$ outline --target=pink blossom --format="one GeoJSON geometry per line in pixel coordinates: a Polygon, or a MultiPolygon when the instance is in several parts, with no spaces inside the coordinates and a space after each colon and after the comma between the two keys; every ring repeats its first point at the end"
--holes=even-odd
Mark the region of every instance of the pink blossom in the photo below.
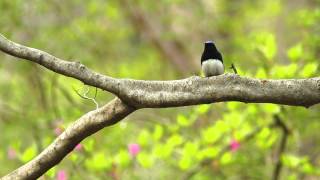
{"type": "Polygon", "coordinates": [[[134,157],[135,156],[139,153],[140,149],[140,148],[139,144],[133,143],[128,145],[128,150],[132,157],[133,156],[134,157]]]}
{"type": "Polygon", "coordinates": [[[63,128],[59,127],[56,127],[54,130],[55,135],[58,136],[63,132],[63,128]]]}
{"type": "Polygon", "coordinates": [[[66,171],[62,170],[60,170],[59,172],[58,170],[57,177],[56,179],[59,180],[67,180],[67,175],[66,171]]]}
{"type": "Polygon", "coordinates": [[[81,145],[80,143],[76,145],[75,150],[79,151],[82,150],[82,143],[81,145]]]}
{"type": "Polygon", "coordinates": [[[7,155],[9,159],[15,159],[17,157],[17,153],[16,153],[15,149],[14,149],[10,147],[9,147],[7,151],[7,155]]]}
{"type": "Polygon", "coordinates": [[[237,151],[240,146],[240,142],[235,139],[232,139],[230,143],[230,148],[232,152],[233,152],[237,151]]]}

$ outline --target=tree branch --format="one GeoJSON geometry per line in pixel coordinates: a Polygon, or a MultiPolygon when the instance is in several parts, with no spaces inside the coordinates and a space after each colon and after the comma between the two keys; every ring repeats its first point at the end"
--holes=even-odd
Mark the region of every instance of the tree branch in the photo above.
{"type": "Polygon", "coordinates": [[[120,100],[120,99],[116,98],[104,106],[96,110],[90,112],[84,115],[67,128],[59,137],[35,158],[21,167],[0,179],[2,180],[17,179],[36,179],[42,175],[48,170],[52,167],[60,162],[66,155],[72,151],[77,144],[87,137],[93,134],[103,128],[107,126],[113,125],[134,111],[135,109],[125,104],[120,100]]]}
{"type": "Polygon", "coordinates": [[[272,80],[265,80],[243,77],[233,74],[226,74],[209,78],[203,78],[195,76],[186,79],[170,81],[150,81],[126,79],[118,79],[103,75],[90,70],[79,62],[68,62],[36,49],[20,45],[11,41],[0,35],[0,50],[13,56],[25,59],[32,61],[60,74],[75,78],[86,84],[97,87],[110,92],[116,95],[128,104],[140,108],[170,107],[194,105],[198,104],[231,101],[238,101],[248,103],[269,103],[308,107],[320,103],[320,78],[272,80]]]}

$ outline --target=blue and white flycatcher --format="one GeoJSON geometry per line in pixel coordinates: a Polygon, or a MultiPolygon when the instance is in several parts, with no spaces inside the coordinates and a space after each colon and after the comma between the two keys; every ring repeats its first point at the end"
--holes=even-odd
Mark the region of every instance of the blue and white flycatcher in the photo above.
{"type": "Polygon", "coordinates": [[[207,77],[220,75],[224,73],[224,68],[222,55],[221,54],[217,49],[213,41],[206,41],[204,44],[204,50],[201,57],[201,64],[202,70],[205,76],[207,77]]]}

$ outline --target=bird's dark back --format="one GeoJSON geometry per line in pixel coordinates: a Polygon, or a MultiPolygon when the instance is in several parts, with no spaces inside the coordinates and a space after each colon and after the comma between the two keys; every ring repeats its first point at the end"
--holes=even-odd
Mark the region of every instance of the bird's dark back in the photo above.
{"type": "Polygon", "coordinates": [[[201,58],[201,65],[203,61],[210,59],[217,59],[222,61],[223,62],[222,56],[220,52],[217,49],[214,44],[206,44],[203,52],[201,58]]]}

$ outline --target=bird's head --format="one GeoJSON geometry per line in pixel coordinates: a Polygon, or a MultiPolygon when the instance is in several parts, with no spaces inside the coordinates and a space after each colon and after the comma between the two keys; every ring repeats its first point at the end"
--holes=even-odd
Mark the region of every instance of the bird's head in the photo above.
{"type": "Polygon", "coordinates": [[[207,41],[203,44],[205,44],[205,49],[216,49],[216,47],[213,41],[207,41]]]}

